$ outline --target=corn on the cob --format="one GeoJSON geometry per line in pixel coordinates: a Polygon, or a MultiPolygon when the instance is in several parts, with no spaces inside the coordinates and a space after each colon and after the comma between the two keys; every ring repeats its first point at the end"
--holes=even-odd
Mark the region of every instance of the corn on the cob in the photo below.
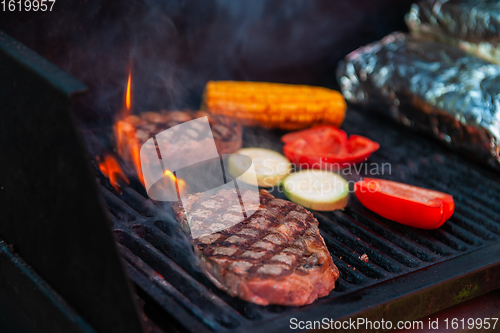
{"type": "Polygon", "coordinates": [[[206,85],[202,107],[213,114],[234,117],[240,119],[244,125],[250,126],[257,125],[269,128],[278,128],[288,130],[295,130],[325,123],[340,126],[345,116],[346,104],[341,93],[327,88],[298,85],[258,82],[210,81],[206,85]]]}

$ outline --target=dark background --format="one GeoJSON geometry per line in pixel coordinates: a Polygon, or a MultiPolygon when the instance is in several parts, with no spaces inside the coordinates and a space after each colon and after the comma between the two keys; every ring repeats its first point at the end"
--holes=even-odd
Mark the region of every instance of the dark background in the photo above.
{"type": "Polygon", "coordinates": [[[122,105],[128,70],[132,68],[135,112],[148,110],[198,108],[205,83],[209,80],[249,80],[309,84],[338,88],[335,78],[336,65],[346,54],[360,46],[374,41],[395,30],[405,30],[404,16],[413,1],[369,0],[204,0],[152,0],[134,1],[128,0],[106,1],[101,0],[69,1],[57,0],[51,12],[0,12],[0,28],[76,77],[89,86],[89,93],[80,99],[77,115],[79,119],[110,123],[115,113],[122,105]]]}

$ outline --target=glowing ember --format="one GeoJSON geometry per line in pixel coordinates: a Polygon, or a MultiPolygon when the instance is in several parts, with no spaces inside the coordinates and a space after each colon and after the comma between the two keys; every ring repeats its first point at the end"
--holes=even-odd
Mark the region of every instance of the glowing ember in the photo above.
{"type": "Polygon", "coordinates": [[[101,162],[99,157],[95,158],[99,163],[99,168],[103,175],[108,178],[111,184],[117,192],[121,193],[121,185],[124,181],[129,185],[129,181],[121,169],[116,159],[111,155],[106,155],[101,162]]]}

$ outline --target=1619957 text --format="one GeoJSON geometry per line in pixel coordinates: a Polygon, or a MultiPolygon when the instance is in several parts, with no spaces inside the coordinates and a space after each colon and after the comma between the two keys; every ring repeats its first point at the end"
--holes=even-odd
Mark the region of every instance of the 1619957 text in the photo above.
{"type": "Polygon", "coordinates": [[[52,11],[56,0],[2,0],[0,3],[0,7],[2,11],[18,12],[27,11],[25,12],[34,11],[34,12],[41,11],[43,12],[48,11],[52,11]]]}

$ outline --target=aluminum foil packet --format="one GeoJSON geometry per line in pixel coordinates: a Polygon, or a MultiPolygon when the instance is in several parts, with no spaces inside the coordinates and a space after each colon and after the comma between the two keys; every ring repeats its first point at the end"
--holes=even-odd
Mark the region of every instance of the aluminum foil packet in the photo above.
{"type": "Polygon", "coordinates": [[[344,61],[338,64],[337,77],[344,97],[350,102],[380,110],[386,115],[407,126],[430,134],[450,147],[500,170],[499,150],[500,146],[500,66],[485,61],[454,47],[434,41],[424,40],[401,33],[392,33],[378,42],[360,48],[347,55],[344,61]]]}
{"type": "Polygon", "coordinates": [[[466,51],[491,62],[500,64],[500,0],[489,1],[473,0],[424,0],[412,5],[410,12],[405,16],[405,21],[413,35],[427,36],[432,38],[458,47],[466,51]]]}

